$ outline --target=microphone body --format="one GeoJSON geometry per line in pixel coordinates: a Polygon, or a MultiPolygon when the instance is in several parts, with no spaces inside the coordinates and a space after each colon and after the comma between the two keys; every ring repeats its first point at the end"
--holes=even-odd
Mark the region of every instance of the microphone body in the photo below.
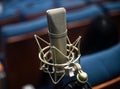
{"type": "MultiPolygon", "coordinates": [[[[67,45],[66,38],[67,34],[66,25],[66,12],[64,8],[58,8],[60,9],[55,9],[47,10],[47,15],[48,27],[49,31],[48,32],[50,43],[51,48],[53,46],[57,48],[59,50],[65,55],[67,55],[67,51],[66,46],[67,45]]],[[[51,49],[52,53],[52,59],[55,64],[61,64],[67,62],[67,59],[61,54],[57,51],[53,49],[51,49]]]]}

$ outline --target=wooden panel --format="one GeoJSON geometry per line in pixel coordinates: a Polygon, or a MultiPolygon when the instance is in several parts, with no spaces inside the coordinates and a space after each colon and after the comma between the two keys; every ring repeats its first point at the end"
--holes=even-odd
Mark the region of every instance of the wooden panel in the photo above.
{"type": "Polygon", "coordinates": [[[2,26],[15,23],[20,22],[20,18],[18,14],[14,16],[9,18],[3,19],[0,20],[0,27],[2,27],[2,26]]]}
{"type": "Polygon", "coordinates": [[[39,71],[40,63],[40,62],[38,58],[38,47],[35,41],[35,39],[28,39],[30,40],[26,40],[19,42],[8,44],[6,46],[6,55],[7,71],[8,81],[10,89],[21,89],[22,86],[26,84],[33,84],[34,86],[38,86],[40,84],[41,76],[42,76],[40,70],[39,71]]]}
{"type": "Polygon", "coordinates": [[[119,89],[120,87],[120,76],[117,77],[113,79],[103,83],[96,86],[92,87],[92,89],[119,89]]]}

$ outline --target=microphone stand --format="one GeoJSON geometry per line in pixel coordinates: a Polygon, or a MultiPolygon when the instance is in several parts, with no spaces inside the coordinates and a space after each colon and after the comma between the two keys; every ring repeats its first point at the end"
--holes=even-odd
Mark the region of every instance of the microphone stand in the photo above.
{"type": "Polygon", "coordinates": [[[58,82],[60,83],[54,85],[53,88],[54,89],[63,89],[64,83],[63,85],[63,81],[58,82]]]}
{"type": "Polygon", "coordinates": [[[64,85],[63,89],[92,89],[89,83],[88,82],[84,83],[81,83],[76,80],[74,80],[69,82],[65,85],[64,85]]]}
{"type": "Polygon", "coordinates": [[[58,8],[56,9],[52,9],[47,11],[48,24],[49,30],[48,34],[49,34],[50,43],[49,43],[40,37],[36,35],[34,35],[37,43],[40,50],[39,53],[39,58],[42,63],[41,64],[40,70],[42,70],[47,73],[48,73],[53,83],[54,84],[53,89],[91,89],[88,83],[87,84],[88,77],[87,73],[85,73],[82,69],[81,65],[79,64],[80,62],[80,57],[81,55],[79,49],[80,51],[80,42],[81,36],[79,36],[72,44],[70,41],[68,36],[67,35],[66,22],[65,17],[66,19],[65,13],[66,15],[66,12],[64,8],[58,8]],[[71,81],[66,84],[64,84],[63,78],[65,75],[69,75],[69,77],[77,76],[75,81],[71,81]],[[39,39],[48,45],[44,47],[45,48],[42,48],[39,42],[39,39]]]}

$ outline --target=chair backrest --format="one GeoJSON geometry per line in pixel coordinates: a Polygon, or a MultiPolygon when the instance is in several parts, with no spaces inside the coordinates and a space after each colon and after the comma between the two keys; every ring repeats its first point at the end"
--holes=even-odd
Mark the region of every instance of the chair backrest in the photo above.
{"type": "Polygon", "coordinates": [[[87,72],[89,78],[88,80],[91,85],[96,85],[104,82],[120,75],[120,68],[119,70],[120,66],[120,44],[118,44],[110,48],[103,51],[100,51],[100,52],[89,55],[83,56],[81,58],[81,63],[80,63],[84,71],[87,72]]]}
{"type": "Polygon", "coordinates": [[[66,0],[53,0],[55,4],[56,7],[62,7],[66,8],[67,12],[69,9],[70,11],[74,10],[79,9],[83,6],[85,6],[86,2],[83,0],[70,0],[72,1],[66,0]]]}
{"type": "Polygon", "coordinates": [[[95,5],[91,5],[93,6],[88,6],[79,10],[74,11],[70,12],[67,13],[67,22],[81,21],[85,20],[86,19],[94,18],[99,15],[102,15],[103,14],[99,8],[95,5]]]}
{"type": "Polygon", "coordinates": [[[16,15],[17,13],[17,9],[15,8],[4,8],[3,6],[3,9],[1,13],[0,14],[0,20],[12,17],[16,15]]]}
{"type": "Polygon", "coordinates": [[[22,11],[23,15],[29,15],[32,14],[30,15],[35,14],[46,12],[46,10],[53,8],[53,2],[51,1],[50,3],[50,1],[47,3],[43,2],[45,3],[36,3],[36,4],[29,7],[24,8],[22,11]]]}
{"type": "Polygon", "coordinates": [[[42,16],[45,16],[46,14],[46,10],[54,8],[54,4],[52,0],[47,0],[47,2],[45,1],[36,1],[36,3],[34,3],[31,5],[27,6],[22,10],[21,11],[21,15],[22,15],[28,20],[32,20],[36,18],[38,18],[42,16]]]}
{"type": "Polygon", "coordinates": [[[47,22],[45,17],[37,19],[31,21],[27,21],[15,24],[7,25],[3,27],[2,28],[1,33],[3,38],[6,37],[6,38],[10,37],[24,34],[36,31],[41,29],[47,27],[47,22]]]}

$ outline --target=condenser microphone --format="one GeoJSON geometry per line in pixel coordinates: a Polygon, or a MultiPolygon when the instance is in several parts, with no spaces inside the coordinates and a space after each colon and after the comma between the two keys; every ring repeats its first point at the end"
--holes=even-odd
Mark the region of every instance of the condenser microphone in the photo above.
{"type": "MultiPolygon", "coordinates": [[[[47,10],[47,14],[48,28],[49,29],[48,33],[50,41],[50,45],[55,47],[59,50],[65,55],[67,56],[67,44],[66,39],[67,35],[66,24],[66,12],[64,8],[57,8],[59,9],[55,9],[47,10]]],[[[62,55],[57,51],[53,49],[51,49],[52,53],[53,61],[55,64],[62,64],[66,62],[67,62],[66,56],[65,58],[63,55],[62,55]]]]}
{"type": "MultiPolygon", "coordinates": [[[[66,59],[67,53],[67,44],[66,39],[67,35],[66,24],[66,12],[64,8],[59,8],[55,9],[47,10],[47,15],[48,27],[49,31],[48,32],[50,43],[51,48],[52,62],[55,64],[62,64],[67,62],[67,57],[66,59]],[[59,50],[59,51],[56,50],[52,47],[54,47],[59,50]],[[66,56],[61,55],[63,54],[66,56]],[[61,53],[59,53],[60,50],[61,53]]],[[[64,73],[64,67],[54,67],[55,72],[54,75],[55,76],[54,81],[55,81],[59,80],[59,76],[60,78],[64,73]],[[58,74],[57,72],[58,70],[58,74]]]]}
{"type": "Polygon", "coordinates": [[[47,15],[48,29],[48,34],[50,42],[51,43],[49,43],[40,37],[36,35],[35,34],[35,38],[40,50],[39,53],[39,58],[42,63],[41,62],[40,70],[42,70],[50,75],[50,77],[53,83],[56,84],[60,82],[65,75],[69,75],[71,77],[76,75],[76,79],[81,83],[85,83],[87,81],[88,77],[86,73],[82,71],[82,69],[79,63],[80,63],[80,37],[81,39],[80,35],[72,44],[69,38],[67,35],[66,20],[66,10],[63,8],[55,8],[57,9],[53,9],[47,10],[47,15]],[[39,40],[47,44],[48,45],[42,48],[39,42],[39,40]]]}

